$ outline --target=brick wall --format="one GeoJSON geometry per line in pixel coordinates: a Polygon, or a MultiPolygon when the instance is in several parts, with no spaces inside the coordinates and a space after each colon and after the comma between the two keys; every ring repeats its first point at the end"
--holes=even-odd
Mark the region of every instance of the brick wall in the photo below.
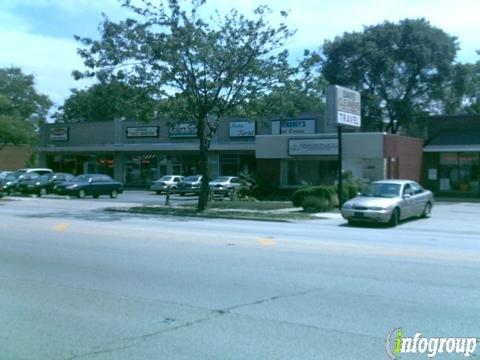
{"type": "Polygon", "coordinates": [[[423,140],[420,139],[388,134],[384,136],[384,158],[396,158],[398,175],[398,179],[408,179],[420,182],[421,178],[423,145],[423,140]]]}
{"type": "Polygon", "coordinates": [[[16,170],[20,168],[26,167],[29,158],[31,154],[31,150],[28,146],[24,145],[16,146],[10,145],[6,145],[0,152],[0,171],[7,170],[16,170]]]}

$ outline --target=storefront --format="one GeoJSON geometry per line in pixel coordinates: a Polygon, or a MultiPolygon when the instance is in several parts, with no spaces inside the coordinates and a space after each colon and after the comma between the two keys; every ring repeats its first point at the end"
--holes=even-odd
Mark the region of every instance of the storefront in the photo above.
{"type": "MultiPolygon", "coordinates": [[[[152,181],[166,174],[187,176],[199,173],[198,141],[195,127],[181,122],[170,128],[165,120],[145,124],[121,120],[109,122],[74,124],[46,124],[41,126],[39,153],[40,165],[49,167],[56,171],[70,172],[74,174],[91,173],[102,173],[110,175],[128,187],[146,188],[152,181]]],[[[296,188],[309,184],[332,184],[336,181],[338,165],[338,141],[335,127],[326,123],[321,114],[304,114],[293,119],[267,119],[260,124],[245,119],[233,118],[222,121],[211,143],[208,156],[209,176],[235,176],[243,173],[256,174],[274,188],[296,188]]],[[[422,140],[378,133],[345,132],[342,146],[344,157],[343,169],[354,177],[374,180],[388,178],[404,178],[420,180],[422,140]]]]}
{"type": "Polygon", "coordinates": [[[424,149],[425,166],[423,172],[424,183],[437,194],[441,196],[468,197],[480,197],[480,115],[458,115],[456,116],[436,116],[430,118],[428,124],[429,138],[424,149]]]}
{"type": "MultiPolygon", "coordinates": [[[[294,188],[306,185],[318,184],[331,185],[337,180],[338,168],[338,140],[336,134],[303,134],[299,135],[280,135],[256,136],[256,152],[258,173],[263,177],[271,179],[272,183],[281,188],[294,188]]],[[[354,132],[344,134],[342,143],[343,157],[342,169],[355,178],[374,180],[390,178],[405,178],[420,181],[423,140],[381,133],[366,133],[354,132]]]]}
{"type": "MultiPolygon", "coordinates": [[[[61,125],[52,124],[42,125],[40,136],[41,145],[38,150],[41,165],[51,168],[55,171],[69,172],[74,174],[91,173],[101,173],[110,175],[128,187],[141,188],[149,187],[152,181],[166,174],[191,175],[198,174],[199,170],[198,142],[195,127],[179,124],[171,129],[167,127],[166,122],[157,122],[146,124],[124,121],[61,125]]],[[[238,175],[242,173],[251,173],[255,171],[255,125],[242,119],[232,119],[222,124],[217,135],[212,141],[209,153],[208,164],[211,176],[226,175],[238,175]]]]}

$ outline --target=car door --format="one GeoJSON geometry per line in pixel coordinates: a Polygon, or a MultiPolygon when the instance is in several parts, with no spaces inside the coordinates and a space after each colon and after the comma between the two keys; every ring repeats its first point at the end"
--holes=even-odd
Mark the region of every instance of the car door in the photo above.
{"type": "Polygon", "coordinates": [[[109,195],[113,189],[116,189],[116,186],[113,179],[107,175],[102,175],[100,176],[101,180],[101,194],[104,195],[109,195]]]}
{"type": "Polygon", "coordinates": [[[410,184],[408,183],[404,185],[402,192],[402,201],[401,218],[404,219],[413,216],[414,212],[414,207],[413,190],[410,184]]]}
{"type": "Polygon", "coordinates": [[[98,175],[94,175],[91,177],[91,181],[89,185],[88,186],[89,189],[88,192],[90,195],[94,195],[96,196],[101,194],[102,193],[102,189],[104,185],[103,182],[102,177],[98,175]]]}
{"type": "Polygon", "coordinates": [[[418,184],[414,182],[411,182],[410,185],[413,191],[412,200],[413,198],[413,211],[412,216],[421,216],[423,213],[427,199],[427,195],[422,187],[418,184]]]}

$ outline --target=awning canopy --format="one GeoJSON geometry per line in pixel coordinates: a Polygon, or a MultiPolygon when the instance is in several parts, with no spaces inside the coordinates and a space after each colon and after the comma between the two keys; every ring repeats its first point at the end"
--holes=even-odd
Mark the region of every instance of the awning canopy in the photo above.
{"type": "Polygon", "coordinates": [[[427,143],[423,150],[425,152],[480,152],[480,131],[449,131],[447,132],[441,132],[427,143]]]}

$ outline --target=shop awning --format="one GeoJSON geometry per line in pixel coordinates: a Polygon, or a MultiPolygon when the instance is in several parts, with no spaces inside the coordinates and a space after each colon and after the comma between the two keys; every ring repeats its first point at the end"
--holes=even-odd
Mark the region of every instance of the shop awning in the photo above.
{"type": "Polygon", "coordinates": [[[480,152],[480,131],[449,131],[447,132],[442,132],[429,141],[422,151],[426,152],[480,152]]]}

